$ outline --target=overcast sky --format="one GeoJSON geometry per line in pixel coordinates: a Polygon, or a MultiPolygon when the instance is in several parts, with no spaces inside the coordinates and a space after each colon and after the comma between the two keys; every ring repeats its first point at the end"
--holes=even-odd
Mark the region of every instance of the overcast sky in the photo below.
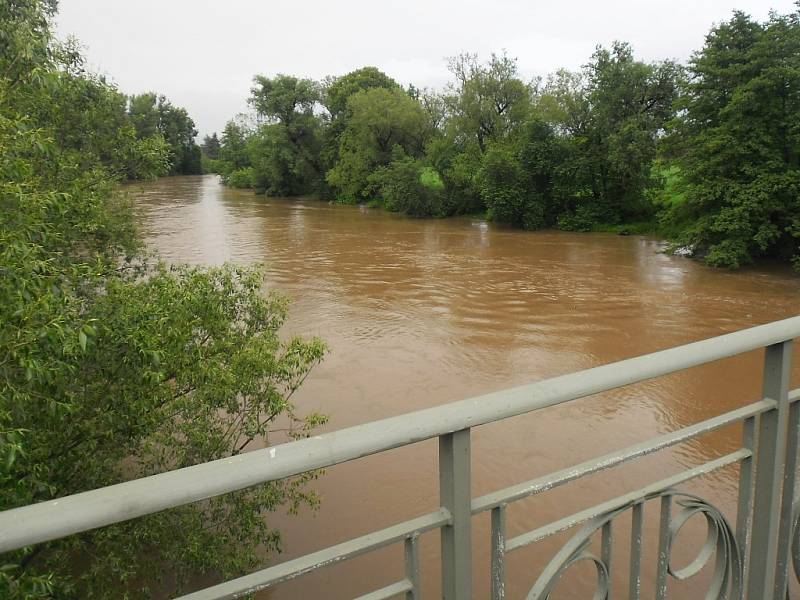
{"type": "Polygon", "coordinates": [[[735,8],[764,21],[771,8],[783,13],[794,10],[793,0],[401,0],[313,0],[276,2],[257,0],[61,0],[57,24],[58,36],[74,35],[83,43],[91,69],[109,75],[126,94],[155,90],[188,109],[201,134],[221,130],[227,120],[247,108],[246,101],[253,75],[283,73],[318,79],[330,74],[340,75],[364,65],[375,65],[403,84],[441,88],[448,80],[445,58],[464,51],[480,53],[481,57],[504,49],[517,60],[525,78],[546,74],[560,67],[575,69],[586,62],[596,44],[607,44],[616,39],[631,42],[639,58],[647,60],[670,58],[684,61],[700,46],[711,24],[727,19],[735,8]]]}

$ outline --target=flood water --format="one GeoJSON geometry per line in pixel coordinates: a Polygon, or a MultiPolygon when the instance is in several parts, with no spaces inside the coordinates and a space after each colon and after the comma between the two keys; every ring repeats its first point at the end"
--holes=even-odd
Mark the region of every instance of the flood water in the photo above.
{"type": "MultiPolygon", "coordinates": [[[[282,291],[293,300],[286,333],[323,337],[331,351],[296,395],[299,409],[330,414],[329,431],[591,367],[800,313],[800,278],[781,268],[729,272],[714,270],[687,259],[665,255],[660,241],[644,237],[509,230],[471,219],[417,220],[365,208],[329,205],[315,200],[272,199],[222,187],[215,176],[196,176],[131,185],[147,241],[168,261],[215,265],[226,262],[266,264],[266,287],[282,291]]],[[[762,352],[754,353],[475,429],[472,440],[472,489],[475,497],[723,413],[759,398],[762,352]]],[[[271,520],[284,533],[284,560],[432,511],[438,504],[438,460],[435,440],[330,468],[313,486],[323,498],[319,511],[302,510],[298,518],[277,513],[271,520]]],[[[512,505],[507,516],[510,537],[739,448],[740,429],[734,427],[512,505]]],[[[401,544],[309,575],[258,595],[267,599],[353,598],[403,578],[401,544]]],[[[571,531],[508,555],[507,598],[523,598],[546,563],[570,537],[571,531]]],[[[738,470],[730,467],[680,487],[707,498],[734,517],[738,470]]],[[[489,515],[474,518],[474,598],[489,597],[489,515]]],[[[440,596],[437,532],[421,537],[424,598],[440,596]]],[[[590,565],[577,565],[564,579],[554,598],[590,598],[594,575],[590,565]]],[[[629,518],[623,517],[615,539],[613,583],[626,598],[629,518]]],[[[651,597],[658,503],[645,510],[644,597],[651,597]]],[[[702,527],[690,522],[676,553],[676,566],[687,565],[701,545],[702,527]]],[[[705,592],[697,584],[670,583],[675,598],[702,598],[705,592]]]]}

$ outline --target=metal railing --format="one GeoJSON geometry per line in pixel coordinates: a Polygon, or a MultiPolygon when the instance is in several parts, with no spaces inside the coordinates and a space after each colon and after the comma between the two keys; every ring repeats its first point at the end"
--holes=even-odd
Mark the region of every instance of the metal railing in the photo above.
{"type": "Polygon", "coordinates": [[[434,438],[439,440],[440,506],[428,514],[182,597],[186,600],[237,598],[385,546],[404,543],[405,578],[360,598],[374,600],[403,596],[408,600],[421,598],[418,537],[425,532],[440,529],[442,589],[445,600],[465,600],[472,597],[471,517],[491,511],[491,598],[505,599],[505,558],[508,553],[573,527],[579,529],[542,572],[527,597],[546,599],[565,571],[578,561],[589,560],[597,570],[596,598],[607,598],[610,584],[614,521],[621,513],[631,512],[629,599],[640,598],[643,507],[649,501],[660,503],[656,598],[667,598],[669,578],[686,579],[696,574],[713,558],[714,571],[706,598],[785,599],[791,562],[800,569],[800,546],[795,487],[800,419],[800,390],[789,391],[793,339],[800,336],[800,317],[796,317],[543,381],[165,473],[0,513],[0,552],[5,552],[164,510],[241,489],[434,438]],[[761,348],[765,348],[762,397],[751,404],[684,428],[550,474],[473,499],[470,490],[470,429],[761,348]],[[506,512],[509,504],[742,421],[744,433],[740,449],[539,528],[510,538],[506,536],[506,512]],[[735,527],[706,500],[676,489],[685,482],[734,463],[739,465],[738,504],[735,527]],[[682,526],[694,515],[703,515],[708,525],[707,539],[696,561],[682,569],[674,569],[669,561],[673,542],[682,526]],[[600,538],[600,556],[592,553],[589,545],[597,533],[600,538]]]}

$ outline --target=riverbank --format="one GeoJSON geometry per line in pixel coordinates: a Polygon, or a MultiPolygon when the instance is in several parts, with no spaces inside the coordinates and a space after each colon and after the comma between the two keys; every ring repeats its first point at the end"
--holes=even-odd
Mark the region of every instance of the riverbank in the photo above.
{"type": "MultiPolygon", "coordinates": [[[[686,246],[681,246],[675,239],[675,230],[666,227],[656,218],[645,221],[637,221],[619,224],[594,223],[589,227],[580,230],[551,228],[540,229],[535,231],[562,231],[572,233],[605,233],[623,236],[644,236],[660,240],[663,244],[663,252],[671,255],[674,251],[677,257],[703,263],[705,255],[693,256],[691,250],[686,246]]],[[[485,222],[512,229],[519,229],[509,225],[494,223],[488,210],[484,210],[471,213],[445,216],[409,217],[399,211],[387,209],[384,202],[378,199],[358,204],[353,204],[322,199],[311,196],[296,196],[295,200],[308,200],[327,203],[333,206],[358,206],[376,210],[380,210],[414,219],[468,219],[485,222]]],[[[722,271],[757,271],[761,270],[771,272],[790,271],[791,269],[785,262],[772,258],[762,258],[745,265],[740,265],[736,270],[722,267],[722,271]]],[[[267,201],[273,198],[251,187],[224,186],[234,190],[240,190],[262,198],[267,201]]],[[[222,177],[217,173],[206,173],[216,177],[222,177]]],[[[675,198],[676,203],[681,199],[675,198]]]]}

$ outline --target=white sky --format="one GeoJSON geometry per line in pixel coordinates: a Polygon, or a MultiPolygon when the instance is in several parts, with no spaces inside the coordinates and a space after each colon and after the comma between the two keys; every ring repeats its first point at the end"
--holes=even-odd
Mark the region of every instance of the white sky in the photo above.
{"type": "Polygon", "coordinates": [[[607,44],[616,39],[631,42],[639,58],[650,60],[669,58],[685,61],[693,51],[700,48],[711,24],[728,19],[735,8],[763,21],[771,8],[785,14],[796,9],[792,0],[448,0],[282,0],[61,0],[57,24],[58,36],[74,35],[83,43],[91,69],[109,75],[126,94],[156,90],[188,110],[202,135],[221,130],[227,120],[247,108],[246,102],[253,75],[283,73],[319,79],[329,74],[342,74],[365,65],[375,65],[403,84],[441,88],[449,79],[445,58],[463,51],[480,53],[481,57],[505,49],[517,59],[525,78],[546,74],[560,67],[575,69],[587,61],[596,44],[607,44]]]}

